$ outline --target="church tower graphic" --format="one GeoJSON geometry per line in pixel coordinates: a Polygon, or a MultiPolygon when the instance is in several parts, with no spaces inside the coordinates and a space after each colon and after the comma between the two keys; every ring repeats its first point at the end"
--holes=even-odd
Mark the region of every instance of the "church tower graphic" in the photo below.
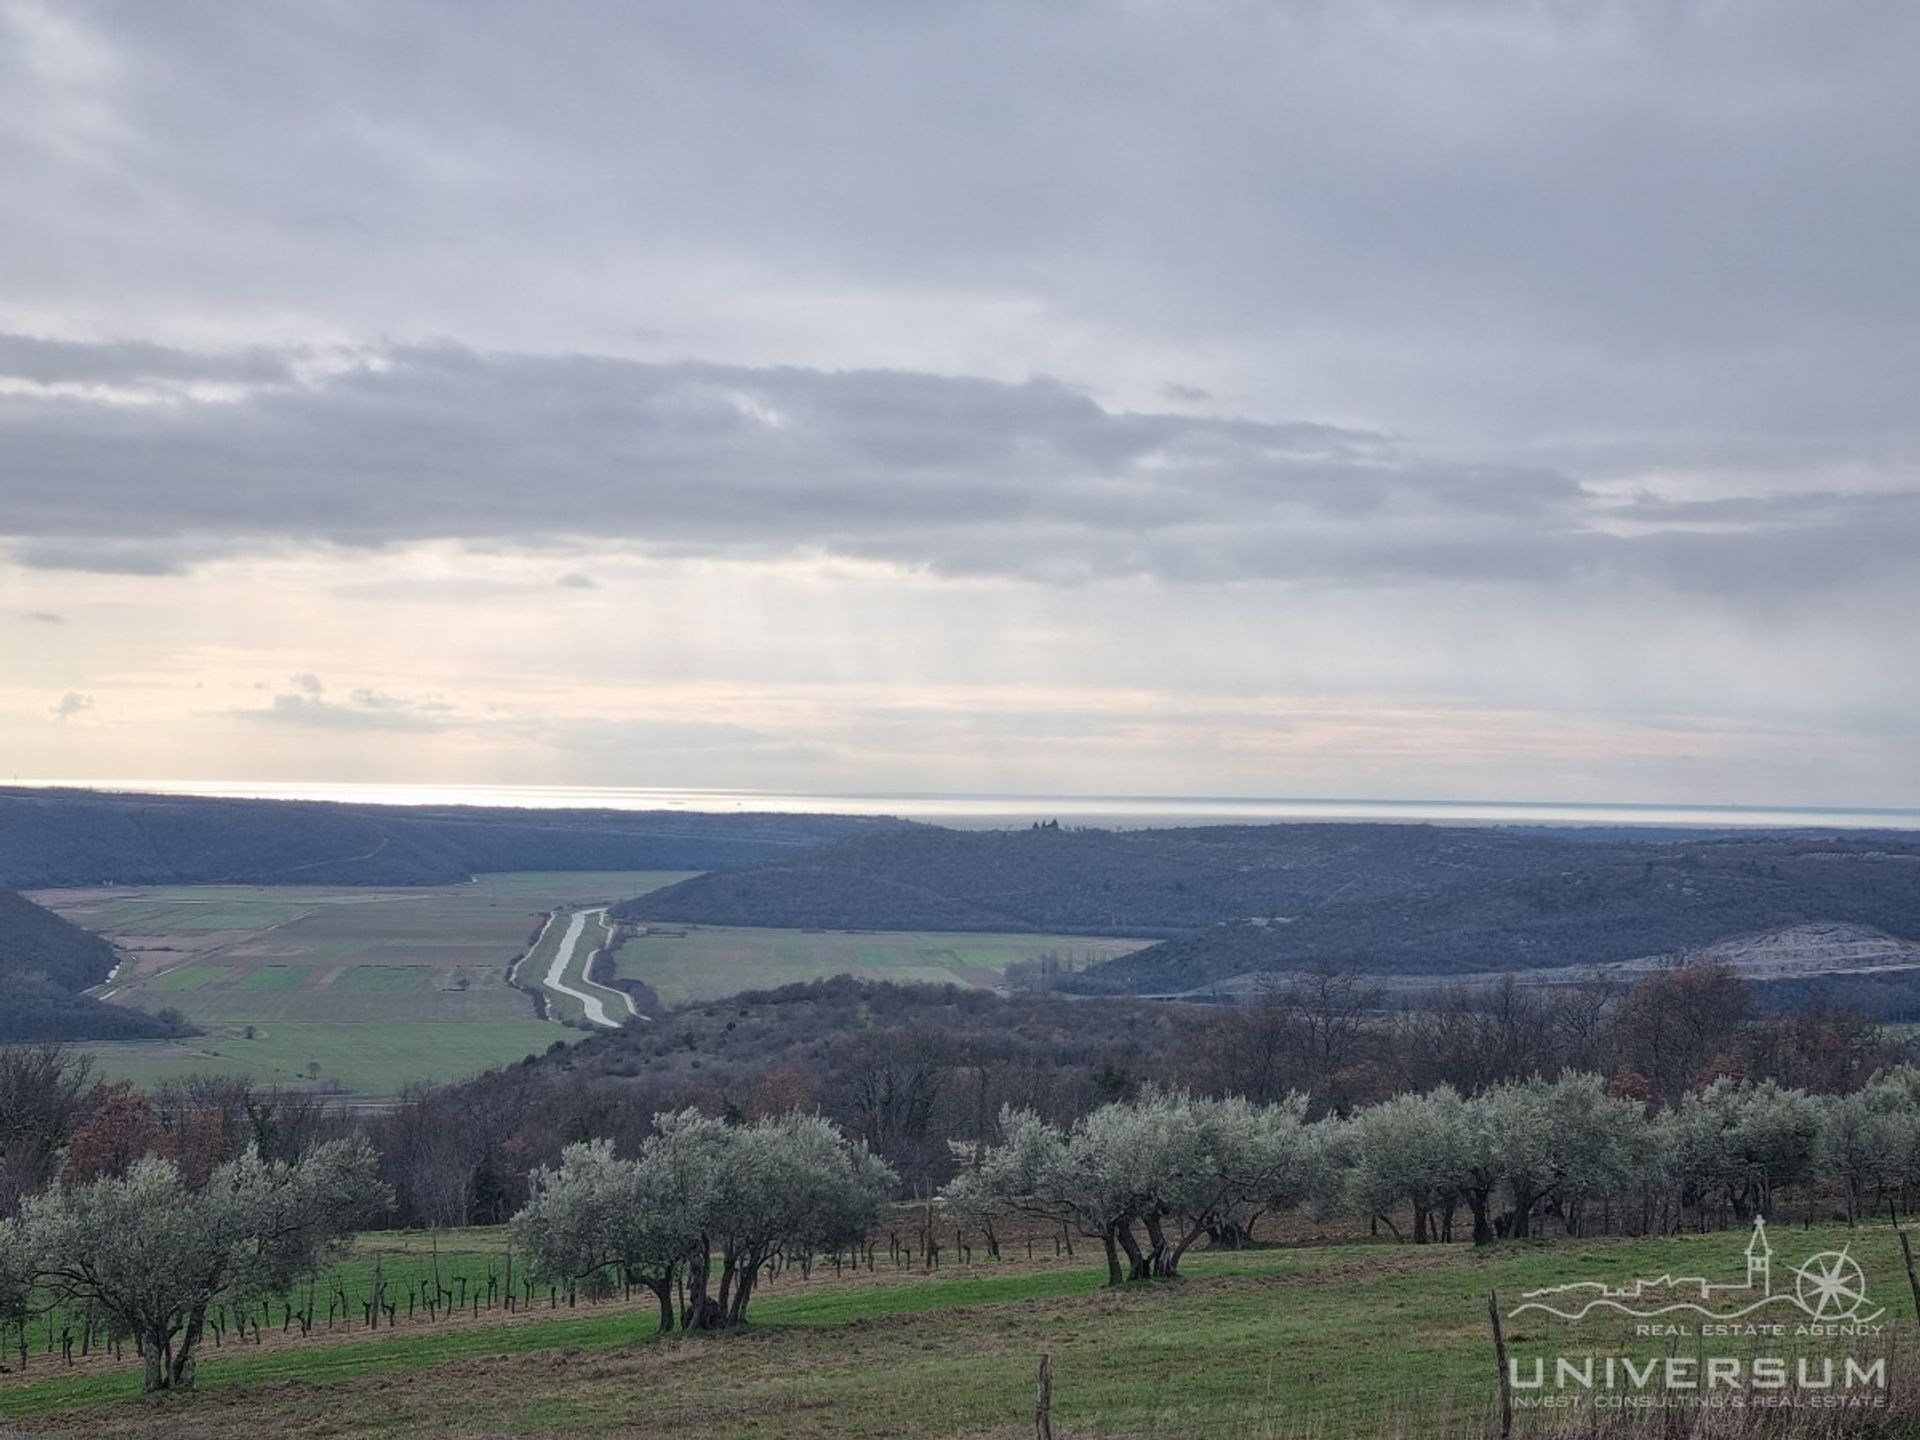
{"type": "Polygon", "coordinates": [[[1771,1294],[1770,1267],[1772,1248],[1765,1232],[1765,1221],[1763,1217],[1756,1217],[1754,1230],[1746,1252],[1748,1271],[1748,1287],[1763,1296],[1771,1294]]]}

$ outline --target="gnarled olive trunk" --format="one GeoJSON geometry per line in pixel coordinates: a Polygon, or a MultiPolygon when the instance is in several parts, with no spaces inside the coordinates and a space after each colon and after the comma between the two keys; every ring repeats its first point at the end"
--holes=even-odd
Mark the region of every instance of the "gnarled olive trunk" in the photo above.
{"type": "Polygon", "coordinates": [[[724,1328],[727,1317],[722,1303],[710,1294],[711,1249],[704,1243],[689,1264],[685,1300],[681,1318],[681,1328],[688,1331],[709,1331],[724,1328]]]}
{"type": "Polygon", "coordinates": [[[1473,1189],[1468,1192],[1466,1197],[1471,1211],[1473,1223],[1473,1244],[1478,1245],[1490,1244],[1495,1238],[1489,1215],[1489,1191],[1481,1189],[1473,1189]]]}
{"type": "Polygon", "coordinates": [[[1147,1273],[1156,1277],[1165,1277],[1174,1273],[1170,1256],[1170,1250],[1160,1216],[1156,1213],[1150,1212],[1144,1216],[1144,1223],[1151,1244],[1145,1260],[1147,1273]]]}
{"type": "Polygon", "coordinates": [[[144,1363],[143,1388],[144,1393],[193,1389],[196,1377],[198,1348],[204,1327],[204,1312],[197,1310],[188,1316],[177,1331],[169,1323],[154,1323],[136,1336],[136,1347],[144,1363]]]}
{"type": "Polygon", "coordinates": [[[1130,1221],[1122,1220],[1115,1224],[1112,1232],[1129,1259],[1127,1280],[1139,1280],[1149,1278],[1151,1273],[1146,1257],[1132,1231],[1130,1221]]]}
{"type": "Polygon", "coordinates": [[[663,1335],[671,1333],[675,1327],[676,1317],[673,1299],[673,1276],[670,1271],[662,1275],[641,1277],[641,1283],[655,1295],[659,1308],[659,1333],[663,1335]]]}

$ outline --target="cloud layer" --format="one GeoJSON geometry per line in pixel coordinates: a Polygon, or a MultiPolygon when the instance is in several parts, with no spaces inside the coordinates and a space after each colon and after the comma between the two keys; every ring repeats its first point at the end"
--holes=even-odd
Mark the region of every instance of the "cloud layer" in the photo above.
{"type": "Polygon", "coordinates": [[[1910,242],[1919,224],[1920,10],[1899,0],[1302,0],[1273,4],[985,0],[959,7],[469,0],[314,5],[0,0],[0,607],[0,743],[27,771],[471,778],[1323,792],[1905,801],[1920,798],[1910,615],[1920,609],[1920,281],[1910,242]]]}
{"type": "Polygon", "coordinates": [[[0,336],[0,378],[76,386],[0,393],[0,460],[11,477],[3,517],[19,562],[36,567],[162,574],[214,553],[304,543],[369,546],[438,539],[530,546],[613,539],[656,554],[834,555],[960,575],[1071,582],[1140,575],[1176,583],[1260,579],[1357,586],[1445,581],[1553,584],[1610,577],[1695,590],[1805,589],[1906,563],[1920,490],[1781,492],[1703,500],[1607,494],[1551,468],[1453,461],[1391,436],[1331,426],[1113,410],[1059,381],[1002,382],[921,374],[482,354],[453,346],[387,348],[301,380],[294,355],[195,355],[148,345],[49,345],[0,336]],[[169,390],[181,377],[218,378],[235,389],[199,400],[169,390]]]}

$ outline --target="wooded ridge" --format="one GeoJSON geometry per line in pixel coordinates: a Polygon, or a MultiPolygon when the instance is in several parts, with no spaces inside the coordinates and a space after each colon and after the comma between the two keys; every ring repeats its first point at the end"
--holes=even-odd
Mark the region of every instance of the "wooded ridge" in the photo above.
{"type": "Polygon", "coordinates": [[[721,815],[605,810],[542,810],[509,807],[397,806],[0,788],[0,884],[23,888],[89,885],[207,883],[370,885],[459,883],[478,872],[592,870],[715,870],[751,864],[876,828],[898,828],[900,822],[864,817],[761,814],[721,815]]]}
{"type": "Polygon", "coordinates": [[[1167,941],[1070,977],[1066,987],[1092,993],[1178,991],[1253,971],[1341,964],[1380,973],[1440,974],[1603,963],[1691,949],[1733,936],[1804,923],[1849,922],[1920,939],[1920,840],[1901,834],[1801,832],[1675,837],[1654,830],[1634,839],[1418,825],[1287,824],[1114,832],[1044,828],[1012,832],[964,832],[920,826],[885,836],[861,836],[769,863],[696,878],[625,903],[615,913],[629,921],[890,930],[946,929],[1140,935],[1167,941]]]}

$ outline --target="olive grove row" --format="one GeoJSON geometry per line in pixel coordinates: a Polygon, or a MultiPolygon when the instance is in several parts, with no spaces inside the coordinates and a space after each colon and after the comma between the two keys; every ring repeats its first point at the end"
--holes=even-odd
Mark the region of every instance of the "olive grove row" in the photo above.
{"type": "MultiPolygon", "coordinates": [[[[393,1201],[370,1145],[360,1138],[323,1143],[297,1162],[268,1161],[250,1150],[192,1187],[170,1157],[142,1156],[122,1174],[54,1186],[27,1199],[18,1218],[0,1221],[0,1322],[21,1326],[29,1315],[57,1312],[112,1340],[130,1342],[144,1363],[146,1390],[193,1388],[198,1354],[216,1306],[245,1308],[278,1298],[344,1255],[356,1231],[378,1219],[393,1201]]],[[[896,1182],[892,1171],[821,1118],[794,1113],[740,1126],[689,1110],[659,1114],[636,1159],[618,1159],[607,1141],[571,1146],[558,1170],[538,1172],[533,1200],[513,1223],[511,1235],[529,1274],[593,1295],[639,1284],[659,1297],[662,1328],[720,1329],[743,1320],[757,1281],[773,1263],[858,1243],[870,1234],[896,1182]]]]}
{"type": "Polygon", "coordinates": [[[956,1211],[990,1225],[997,1214],[1018,1213],[1062,1223],[1104,1243],[1111,1282],[1177,1274],[1181,1258],[1202,1236],[1216,1244],[1242,1244],[1261,1213],[1298,1207],[1319,1215],[1347,1209],[1385,1222],[1411,1212],[1413,1241],[1452,1240],[1456,1213],[1469,1214],[1475,1243],[1529,1235],[1550,1215],[1569,1234],[1587,1233],[1603,1215],[1609,1229],[1662,1230],[1767,1214],[1785,1190],[1831,1186],[1850,1220],[1920,1184],[1920,1071],[1902,1066],[1846,1096],[1819,1097],[1775,1084],[1721,1078],[1661,1112],[1609,1090],[1599,1076],[1576,1073],[1498,1085],[1468,1098],[1445,1086],[1310,1123],[1300,1098],[1267,1105],[1160,1090],[1103,1107],[1065,1129],[1021,1110],[1002,1113],[1002,1137],[944,1192],[956,1211]]]}

